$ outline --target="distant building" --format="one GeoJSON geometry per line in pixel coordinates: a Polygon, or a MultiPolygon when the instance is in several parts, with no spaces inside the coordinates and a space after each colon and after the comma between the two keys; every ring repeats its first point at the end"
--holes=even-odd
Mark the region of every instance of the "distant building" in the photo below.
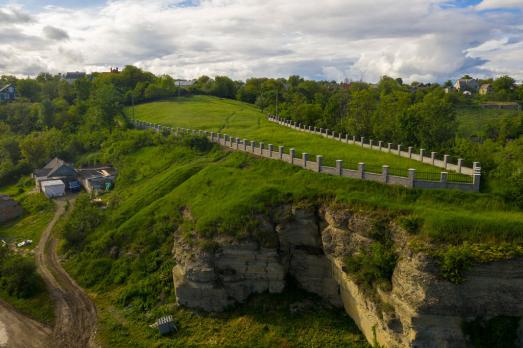
{"type": "Polygon", "coordinates": [[[482,84],[479,89],[479,94],[481,95],[485,95],[489,94],[493,92],[493,89],[491,85],[489,84],[482,84]]]}
{"type": "Polygon", "coordinates": [[[110,73],[119,73],[119,69],[118,67],[112,68],[111,66],[110,71],[110,73]]]}
{"type": "Polygon", "coordinates": [[[197,80],[175,80],[175,82],[176,86],[181,87],[189,87],[193,85],[196,81],[197,80]]]}
{"type": "Polygon", "coordinates": [[[86,191],[90,193],[93,192],[96,194],[108,191],[110,189],[114,186],[116,175],[116,171],[113,167],[105,166],[106,167],[93,168],[89,168],[77,169],[78,179],[81,184],[86,191]]]}
{"type": "Polygon", "coordinates": [[[0,224],[17,218],[23,214],[23,210],[19,204],[8,196],[6,195],[0,195],[0,224]]]}
{"type": "Polygon", "coordinates": [[[50,180],[46,181],[42,181],[40,185],[42,191],[46,197],[50,198],[61,197],[65,195],[65,183],[61,180],[50,180]]]}
{"type": "Polygon", "coordinates": [[[5,86],[0,88],[0,103],[3,102],[7,102],[15,100],[16,89],[14,85],[10,84],[8,84],[5,86]]]}
{"type": "Polygon", "coordinates": [[[67,83],[72,84],[75,80],[83,78],[87,75],[86,74],[85,72],[68,72],[63,75],[63,78],[67,83]]]}
{"type": "Polygon", "coordinates": [[[36,188],[38,191],[42,191],[42,183],[48,181],[52,181],[61,180],[66,187],[69,187],[69,183],[76,181],[77,173],[73,167],[62,160],[58,158],[54,158],[54,159],[47,163],[44,167],[33,172],[33,177],[35,180],[36,188]]]}
{"type": "Polygon", "coordinates": [[[473,93],[477,92],[479,88],[479,84],[477,80],[478,79],[460,79],[455,82],[454,87],[457,91],[462,92],[469,91],[467,92],[473,93]]]}

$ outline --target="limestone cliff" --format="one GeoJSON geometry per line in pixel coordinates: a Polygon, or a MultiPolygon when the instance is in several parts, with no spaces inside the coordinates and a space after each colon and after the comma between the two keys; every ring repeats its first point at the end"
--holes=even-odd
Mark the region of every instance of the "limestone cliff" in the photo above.
{"type": "Polygon", "coordinates": [[[427,255],[411,252],[406,241],[406,233],[392,223],[385,226],[391,234],[398,259],[392,278],[392,287],[371,291],[357,283],[345,266],[345,258],[367,248],[372,242],[373,216],[344,209],[320,208],[303,208],[284,206],[271,213],[271,219],[260,217],[260,224],[266,233],[276,233],[278,246],[265,247],[253,240],[238,241],[224,238],[208,251],[198,248],[194,240],[190,243],[177,236],[173,250],[177,265],[172,269],[177,299],[180,305],[211,311],[220,311],[231,305],[245,301],[250,294],[265,292],[280,292],[284,290],[286,277],[291,276],[305,289],[321,296],[335,306],[343,307],[355,321],[369,341],[387,347],[466,347],[466,341],[461,328],[463,321],[481,317],[488,318],[502,315],[523,316],[523,259],[485,264],[472,268],[466,276],[466,281],[459,285],[453,284],[439,277],[436,261],[427,255]]]}

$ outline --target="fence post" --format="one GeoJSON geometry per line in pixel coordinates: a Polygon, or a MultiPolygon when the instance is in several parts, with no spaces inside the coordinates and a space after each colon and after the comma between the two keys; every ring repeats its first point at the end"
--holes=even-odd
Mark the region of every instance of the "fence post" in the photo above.
{"type": "Polygon", "coordinates": [[[445,153],[444,157],[444,161],[443,159],[444,164],[444,168],[447,169],[447,167],[449,155],[446,155],[445,153]]]}
{"type": "Polygon", "coordinates": [[[341,141],[342,137],[342,133],[340,132],[338,137],[338,141],[341,141]]]}
{"type": "Polygon", "coordinates": [[[325,134],[328,139],[329,130],[328,127],[326,130],[325,128],[325,134]]]}
{"type": "Polygon", "coordinates": [[[480,185],[481,173],[478,171],[473,174],[473,188],[474,192],[479,192],[480,190],[480,185]]]}
{"type": "Polygon", "coordinates": [[[412,146],[409,146],[408,149],[408,157],[411,158],[412,158],[412,146]]]}
{"type": "Polygon", "coordinates": [[[425,149],[420,149],[420,160],[423,164],[424,158],[424,153],[425,149]]]}
{"type": "Polygon", "coordinates": [[[317,128],[315,126],[314,128],[314,133],[318,132],[317,131],[317,128]]]}
{"type": "Polygon", "coordinates": [[[246,151],[247,151],[247,142],[248,140],[247,139],[243,139],[243,146],[244,144],[243,150],[246,151]]]}
{"type": "Polygon", "coordinates": [[[355,144],[356,144],[356,137],[354,134],[352,137],[352,143],[355,144]]]}
{"type": "Polygon", "coordinates": [[[457,165],[458,167],[458,173],[461,173],[462,171],[462,167],[463,159],[459,158],[458,161],[457,165]]]}
{"type": "Polygon", "coordinates": [[[383,150],[382,149],[382,143],[383,143],[381,140],[379,141],[378,142],[379,151],[383,150]]]}
{"type": "Polygon", "coordinates": [[[435,163],[436,152],[431,152],[431,162],[433,166],[435,163]]]}
{"type": "Polygon", "coordinates": [[[240,138],[235,138],[236,146],[237,151],[239,148],[240,142],[241,142],[240,138]]]}
{"type": "Polygon", "coordinates": [[[320,127],[319,130],[320,136],[323,132],[323,128],[320,127]]]}
{"type": "Polygon", "coordinates": [[[370,148],[371,149],[373,149],[373,139],[371,139],[369,140],[370,148]]]}
{"type": "Polygon", "coordinates": [[[292,148],[290,150],[290,163],[293,164],[294,164],[295,150],[296,149],[292,148]]]}
{"type": "Polygon", "coordinates": [[[303,165],[304,168],[307,168],[308,154],[309,153],[302,153],[303,165]]]}
{"type": "Polygon", "coordinates": [[[358,170],[359,178],[364,179],[365,177],[365,163],[361,162],[359,162],[358,165],[358,170]]]}
{"type": "Polygon", "coordinates": [[[251,142],[251,152],[254,153],[255,153],[255,142],[253,139],[251,142]]]}
{"type": "Polygon", "coordinates": [[[263,156],[264,143],[262,142],[259,143],[260,155],[263,156]]]}
{"type": "Polygon", "coordinates": [[[279,159],[281,160],[283,158],[284,146],[279,146],[279,159]]]}
{"type": "Polygon", "coordinates": [[[346,134],[345,139],[345,143],[348,143],[349,141],[349,136],[350,135],[346,134]]]}
{"type": "Polygon", "coordinates": [[[401,156],[401,146],[403,145],[399,144],[398,145],[397,150],[398,152],[398,156],[401,156]]]}
{"type": "Polygon", "coordinates": [[[441,172],[440,177],[440,181],[442,188],[446,188],[447,186],[448,176],[448,172],[441,172]]]}
{"type": "Polygon", "coordinates": [[[210,138],[211,142],[214,142],[214,132],[211,132],[210,134],[210,138]]]}
{"type": "Polygon", "coordinates": [[[322,155],[317,155],[316,158],[316,166],[317,164],[316,170],[317,172],[321,172],[322,169],[323,157],[322,155]]]}
{"type": "Polygon", "coordinates": [[[342,176],[343,174],[343,160],[336,160],[336,169],[337,175],[342,176]]]}
{"type": "Polygon", "coordinates": [[[270,144],[268,145],[269,157],[272,158],[273,146],[273,144],[270,144]]]}
{"type": "Polygon", "coordinates": [[[364,137],[359,138],[361,139],[361,147],[365,146],[364,145],[364,137]]]}
{"type": "Polygon", "coordinates": [[[407,187],[414,188],[415,186],[415,181],[416,173],[416,169],[410,168],[408,170],[409,186],[407,187]]]}
{"type": "Polygon", "coordinates": [[[388,165],[383,165],[382,168],[382,173],[383,181],[384,183],[388,183],[389,167],[388,165]]]}
{"type": "Polygon", "coordinates": [[[312,132],[312,126],[309,126],[308,129],[309,132],[312,132]]]}
{"type": "Polygon", "coordinates": [[[389,154],[391,151],[391,149],[392,143],[388,143],[388,148],[387,146],[388,152],[389,154]]]}

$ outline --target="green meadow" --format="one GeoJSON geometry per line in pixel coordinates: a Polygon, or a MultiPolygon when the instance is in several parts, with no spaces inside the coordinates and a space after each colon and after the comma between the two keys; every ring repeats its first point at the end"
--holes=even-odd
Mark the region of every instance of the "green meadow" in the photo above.
{"type": "MultiPolygon", "coordinates": [[[[356,145],[347,144],[320,136],[298,131],[281,126],[267,120],[265,115],[252,105],[237,101],[208,96],[191,96],[143,104],[135,106],[134,115],[136,119],[150,122],[167,126],[206,130],[227,134],[232,136],[264,143],[265,145],[272,144],[276,147],[281,145],[285,146],[285,152],[289,153],[289,148],[295,148],[297,157],[301,157],[301,153],[307,152],[310,158],[315,159],[316,154],[324,156],[324,165],[335,167],[335,160],[343,160],[346,168],[357,168],[357,163],[363,162],[372,167],[380,167],[387,164],[393,169],[403,169],[414,168],[419,172],[435,172],[439,173],[441,169],[391,154],[362,148],[356,145]]],[[[126,111],[128,116],[133,117],[133,111],[129,107],[126,111]]]]}

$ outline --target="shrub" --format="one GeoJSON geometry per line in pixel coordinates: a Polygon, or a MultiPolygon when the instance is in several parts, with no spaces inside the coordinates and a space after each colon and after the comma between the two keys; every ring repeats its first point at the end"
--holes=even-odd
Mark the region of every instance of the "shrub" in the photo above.
{"type": "Polygon", "coordinates": [[[464,281],[464,272],[471,266],[473,258],[472,252],[470,248],[467,244],[459,246],[451,246],[447,248],[444,252],[439,255],[441,260],[440,269],[443,277],[448,280],[454,283],[458,284],[464,281]]]}
{"type": "Polygon", "coordinates": [[[416,234],[420,231],[423,224],[423,220],[421,217],[414,215],[406,215],[408,216],[404,216],[400,217],[399,222],[400,226],[404,228],[408,233],[412,234],[416,234]]]}
{"type": "Polygon", "coordinates": [[[183,145],[202,153],[206,153],[210,151],[212,149],[213,145],[208,139],[207,137],[200,136],[197,136],[193,137],[185,137],[183,140],[183,145]]]}
{"type": "Polygon", "coordinates": [[[102,221],[103,215],[100,210],[91,203],[87,195],[83,195],[78,198],[74,209],[70,217],[64,225],[62,233],[69,247],[79,247],[84,241],[87,235],[95,229],[102,221]]]}
{"type": "Polygon", "coordinates": [[[390,284],[391,278],[397,262],[397,257],[391,247],[391,245],[386,245],[379,242],[373,242],[367,250],[365,250],[361,253],[349,256],[345,260],[345,264],[348,270],[354,277],[357,282],[371,288],[379,283],[385,289],[390,288],[384,284],[390,284]]]}
{"type": "Polygon", "coordinates": [[[41,290],[40,280],[36,272],[36,267],[33,261],[29,258],[18,255],[11,255],[11,256],[3,258],[3,262],[0,265],[0,284],[11,296],[15,296],[21,298],[28,298],[35,294],[41,290]]]}

